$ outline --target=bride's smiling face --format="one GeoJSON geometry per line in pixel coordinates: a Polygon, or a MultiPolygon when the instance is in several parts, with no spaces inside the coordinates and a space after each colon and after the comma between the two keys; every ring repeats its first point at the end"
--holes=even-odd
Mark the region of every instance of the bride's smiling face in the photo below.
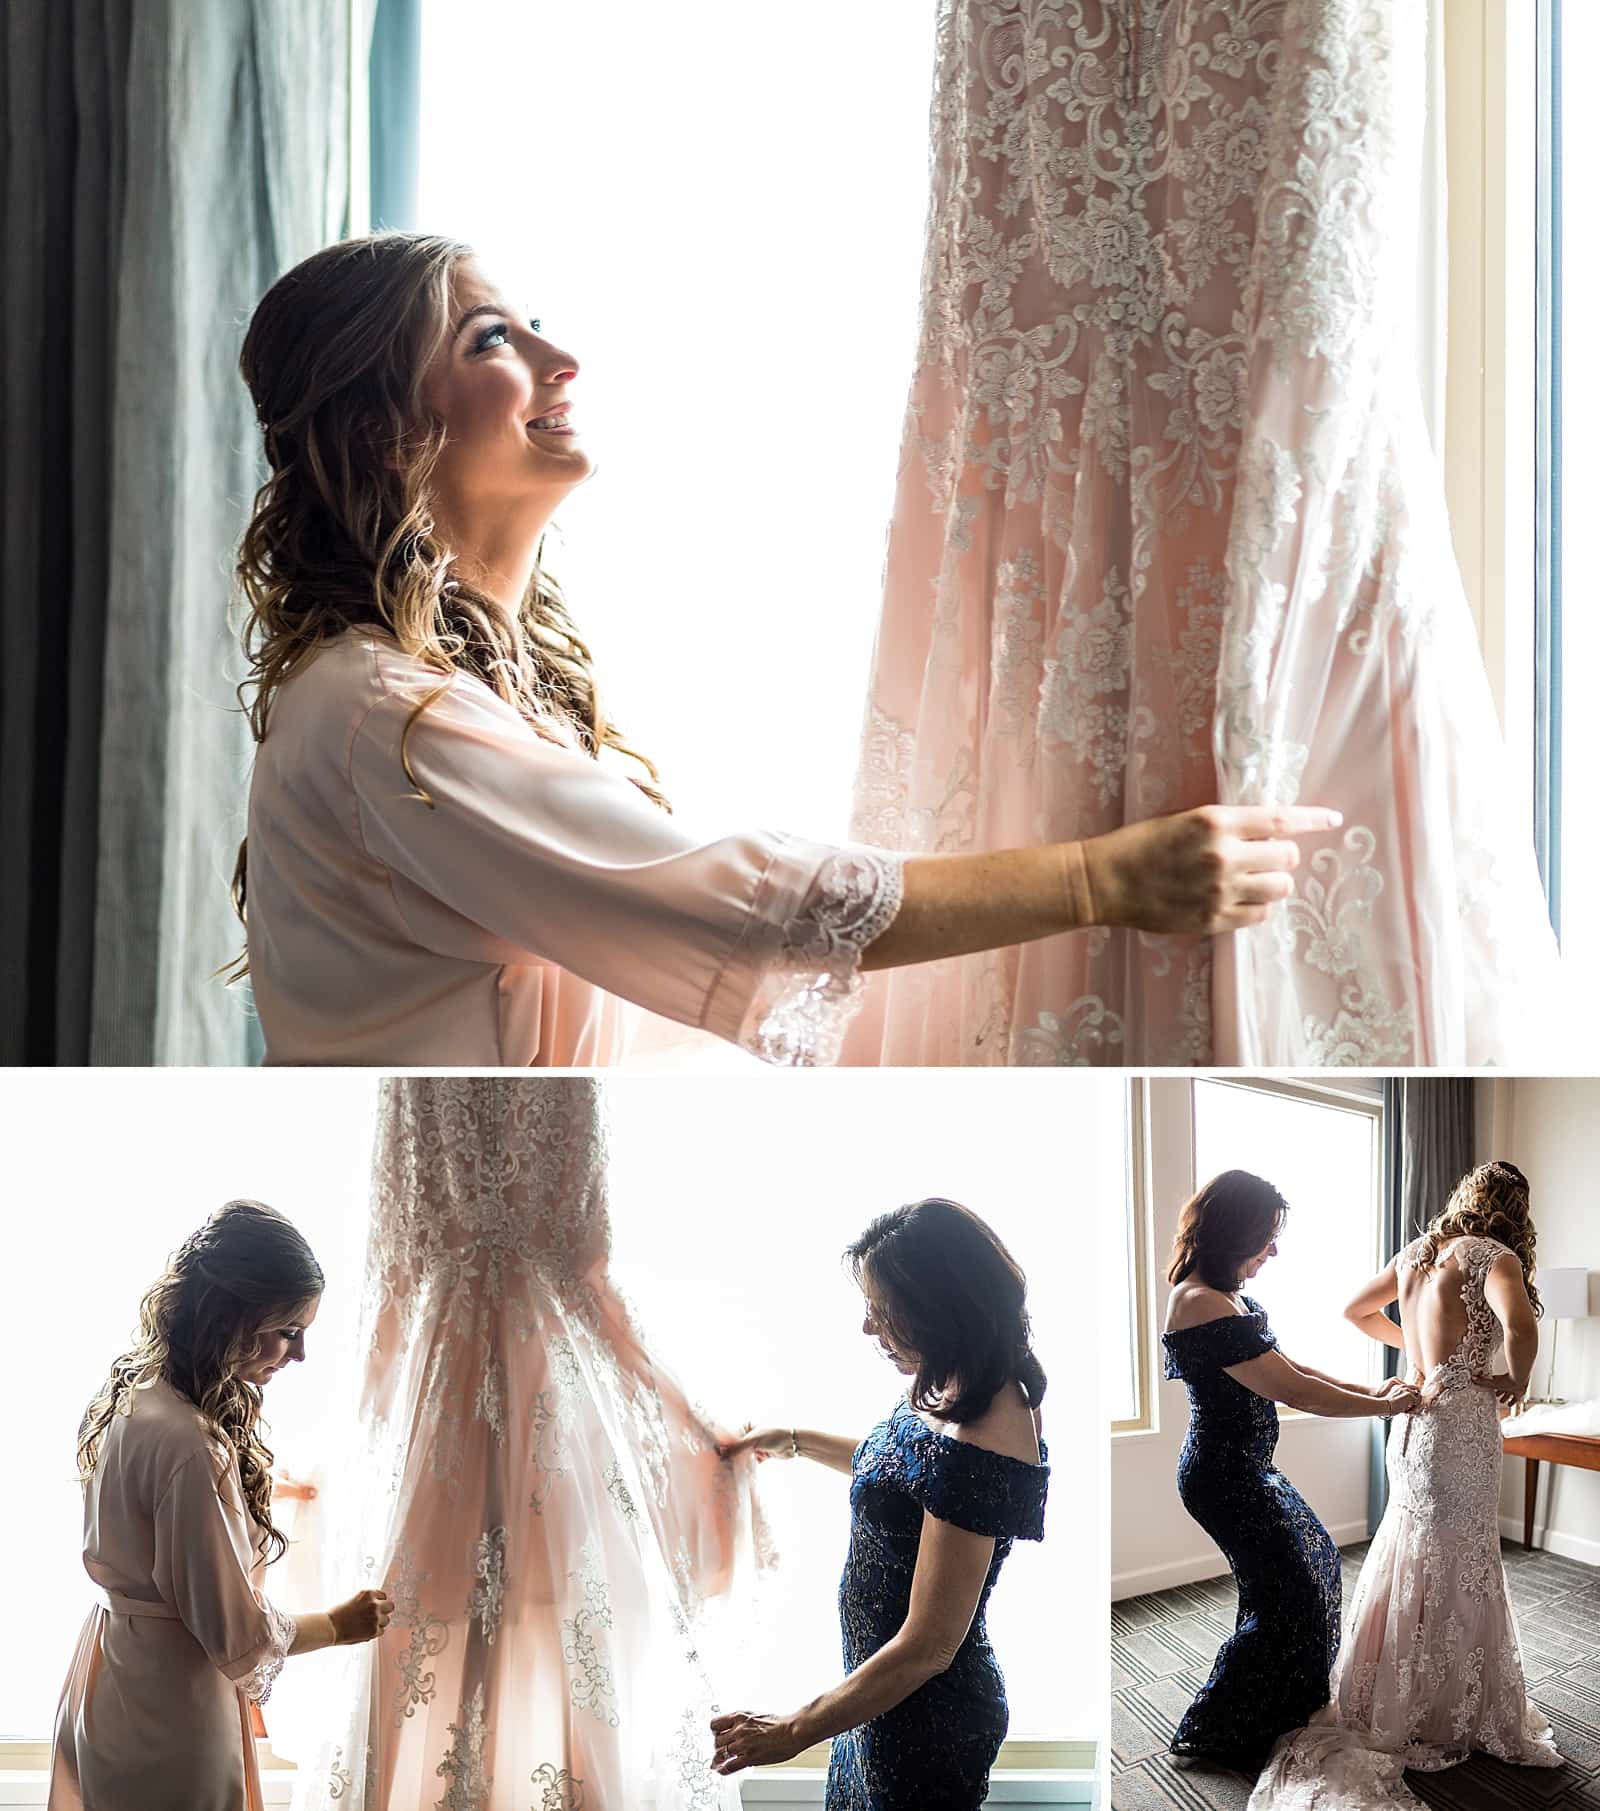
{"type": "Polygon", "coordinates": [[[444,425],[447,440],[434,469],[433,483],[448,508],[500,505],[559,496],[589,478],[594,467],[581,441],[571,390],[580,366],[573,355],[542,336],[534,322],[468,257],[455,265],[445,339],[423,375],[422,401],[444,425]]]}

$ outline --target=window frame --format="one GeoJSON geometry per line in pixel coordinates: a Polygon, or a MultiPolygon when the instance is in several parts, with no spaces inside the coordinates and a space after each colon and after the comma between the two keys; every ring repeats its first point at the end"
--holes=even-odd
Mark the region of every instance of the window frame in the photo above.
{"type": "MultiPolygon", "coordinates": [[[[1132,1218],[1131,1257],[1135,1333],[1134,1370],[1139,1413],[1134,1419],[1111,1420],[1112,1442],[1159,1433],[1158,1393],[1155,1388],[1157,1335],[1154,1308],[1156,1281],[1153,1251],[1153,1145],[1150,1136],[1150,1076],[1129,1077],[1127,1131],[1128,1149],[1124,1211],[1132,1218]]],[[[1390,1117],[1382,1091],[1374,1092],[1367,1079],[1322,1077],[1253,1075],[1239,1072],[1197,1072],[1186,1076],[1188,1100],[1188,1168],[1192,1186],[1198,1186],[1196,1113],[1198,1084],[1204,1083],[1359,1113],[1373,1122],[1371,1193],[1370,1256],[1374,1274],[1383,1266],[1384,1136],[1390,1117]]],[[[1306,1419],[1302,1412],[1279,1406],[1281,1420],[1306,1419]]],[[[1382,1352],[1377,1346],[1369,1357],[1374,1382],[1382,1352]]]]}

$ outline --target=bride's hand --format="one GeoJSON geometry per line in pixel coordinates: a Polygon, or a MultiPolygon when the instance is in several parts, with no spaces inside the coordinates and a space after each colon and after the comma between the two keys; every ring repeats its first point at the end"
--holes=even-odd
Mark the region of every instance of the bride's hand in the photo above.
{"type": "Polygon", "coordinates": [[[718,1444],[718,1455],[724,1459],[731,1459],[747,1452],[753,1452],[758,1462],[771,1458],[787,1459],[795,1456],[793,1428],[768,1426],[757,1429],[747,1422],[740,1434],[718,1444]]]}
{"type": "Polygon", "coordinates": [[[1520,1408],[1524,1400],[1507,1372],[1487,1374],[1474,1374],[1471,1380],[1475,1386],[1486,1389],[1495,1395],[1498,1402],[1512,1409],[1520,1408]]]}
{"type": "Polygon", "coordinates": [[[754,1713],[734,1712],[712,1718],[710,1725],[714,1741],[713,1770],[726,1776],[752,1766],[772,1765],[793,1758],[805,1745],[796,1735],[788,1718],[754,1713]]]}
{"type": "Polygon", "coordinates": [[[1236,807],[1209,805],[1171,816],[1140,821],[1090,839],[1081,845],[1091,922],[1175,935],[1217,935],[1263,922],[1272,906],[1293,893],[1292,871],[1300,861],[1297,837],[1335,829],[1343,821],[1337,812],[1313,807],[1236,807]]]}

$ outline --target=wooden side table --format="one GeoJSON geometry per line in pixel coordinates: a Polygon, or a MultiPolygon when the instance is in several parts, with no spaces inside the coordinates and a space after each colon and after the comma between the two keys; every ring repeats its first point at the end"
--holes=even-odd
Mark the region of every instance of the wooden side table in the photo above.
{"type": "Polygon", "coordinates": [[[1505,1454],[1522,1457],[1526,1460],[1524,1548],[1531,1551],[1540,1461],[1572,1466],[1585,1470],[1600,1471],[1600,1436],[1547,1433],[1504,1437],[1505,1454]]]}

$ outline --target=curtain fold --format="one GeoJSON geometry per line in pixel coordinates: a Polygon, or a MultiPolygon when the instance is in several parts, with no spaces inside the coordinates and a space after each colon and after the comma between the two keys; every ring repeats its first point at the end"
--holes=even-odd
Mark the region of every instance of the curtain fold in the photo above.
{"type": "Polygon", "coordinates": [[[260,475],[256,429],[235,360],[252,304],[281,269],[342,231],[348,183],[348,9],[319,0],[74,0],[70,6],[18,0],[3,13],[7,260],[0,281],[4,326],[4,679],[0,686],[0,842],[18,879],[0,895],[0,1061],[33,1063],[225,1063],[245,1060],[251,1031],[245,1001],[210,978],[240,944],[226,888],[241,824],[250,741],[232,695],[240,665],[227,613],[232,552],[260,475]]]}
{"type": "MultiPolygon", "coordinates": [[[[1386,1264],[1423,1231],[1445,1203],[1456,1182],[1474,1166],[1476,1149],[1475,1086],[1471,1077],[1406,1077],[1386,1079],[1383,1084],[1384,1128],[1381,1260],[1386,1264]]],[[[1370,1424],[1369,1534],[1375,1533],[1388,1499],[1385,1448],[1389,1423],[1380,1419],[1370,1424]]],[[[1400,1354],[1388,1346],[1384,1350],[1384,1375],[1398,1375],[1400,1354]]],[[[1388,1316],[1398,1324],[1398,1310],[1391,1306],[1388,1316]]]]}
{"type": "Polygon", "coordinates": [[[922,314],[856,791],[854,835],[930,853],[1078,838],[1202,803],[1334,805],[1342,830],[1306,841],[1296,898],[1261,928],[1209,944],[1107,930],[875,977],[848,1059],[868,1063],[1448,1066],[1508,1061],[1539,1039],[1556,963],[1531,848],[1518,844],[1492,701],[1456,567],[1419,384],[1418,239],[1429,9],[1401,0],[1354,7],[1337,0],[1090,0],[1067,10],[1022,0],[940,0],[922,314]]]}

